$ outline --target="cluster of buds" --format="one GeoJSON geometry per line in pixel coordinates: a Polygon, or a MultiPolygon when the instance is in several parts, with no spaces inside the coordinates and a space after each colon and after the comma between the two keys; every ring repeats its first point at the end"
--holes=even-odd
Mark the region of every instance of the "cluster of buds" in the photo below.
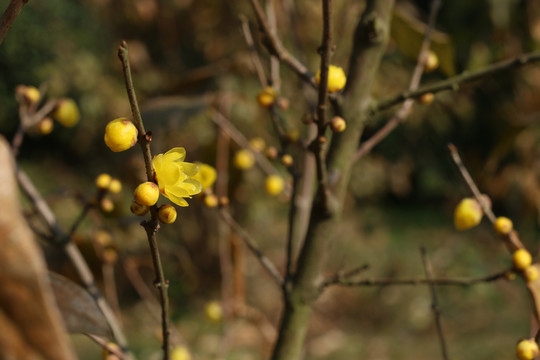
{"type": "Polygon", "coordinates": [[[116,194],[120,193],[122,189],[122,185],[119,179],[111,177],[109,174],[103,173],[96,177],[95,182],[96,187],[98,191],[97,197],[97,201],[101,210],[108,213],[114,211],[114,203],[107,194],[116,194]]]}
{"type": "MultiPolygon", "coordinates": [[[[152,206],[155,206],[159,198],[160,193],[158,185],[153,182],[145,182],[138,185],[134,191],[134,199],[130,207],[132,213],[138,216],[143,216],[147,214],[152,206]]],[[[177,212],[175,207],[169,204],[164,204],[157,209],[157,214],[160,221],[165,224],[171,224],[175,222],[177,217],[177,212]]]]}
{"type": "Polygon", "coordinates": [[[67,98],[55,99],[51,99],[42,105],[43,96],[37,87],[29,85],[18,85],[15,90],[15,96],[22,110],[21,123],[23,129],[34,134],[46,135],[52,132],[54,128],[54,123],[53,119],[65,127],[73,127],[79,122],[80,116],[79,108],[73,99],[67,98]]]}

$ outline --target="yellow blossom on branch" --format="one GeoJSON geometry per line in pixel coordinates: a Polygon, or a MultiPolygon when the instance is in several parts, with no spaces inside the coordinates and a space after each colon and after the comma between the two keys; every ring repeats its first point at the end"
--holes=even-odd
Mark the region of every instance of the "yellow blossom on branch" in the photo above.
{"type": "Polygon", "coordinates": [[[217,178],[217,174],[216,169],[209,165],[202,163],[196,163],[199,169],[198,173],[193,176],[193,180],[194,179],[201,183],[202,187],[202,190],[204,190],[212,187],[217,178]]]}
{"type": "Polygon", "coordinates": [[[197,165],[192,163],[184,162],[186,152],[184,148],[180,147],[176,147],[163,154],[158,154],[153,159],[153,167],[155,172],[155,176],[161,193],[174,203],[180,206],[185,207],[189,205],[184,198],[188,198],[201,192],[202,188],[201,183],[193,178],[199,170],[197,165]]]}

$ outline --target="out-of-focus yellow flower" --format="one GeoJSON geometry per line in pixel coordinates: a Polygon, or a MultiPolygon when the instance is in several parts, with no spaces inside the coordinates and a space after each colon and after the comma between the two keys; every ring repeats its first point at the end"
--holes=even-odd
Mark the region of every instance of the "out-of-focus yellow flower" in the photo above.
{"type": "Polygon", "coordinates": [[[212,187],[217,178],[217,174],[216,169],[209,165],[202,163],[196,163],[199,169],[198,173],[193,176],[193,180],[194,179],[201,183],[202,187],[202,190],[212,187]]]}
{"type": "Polygon", "coordinates": [[[198,166],[192,163],[184,162],[186,152],[184,148],[180,147],[176,147],[163,154],[159,154],[154,157],[153,162],[153,167],[156,174],[156,179],[161,193],[174,203],[180,206],[185,207],[189,205],[184,198],[188,198],[201,192],[202,186],[200,182],[193,178],[199,170],[198,166]]]}

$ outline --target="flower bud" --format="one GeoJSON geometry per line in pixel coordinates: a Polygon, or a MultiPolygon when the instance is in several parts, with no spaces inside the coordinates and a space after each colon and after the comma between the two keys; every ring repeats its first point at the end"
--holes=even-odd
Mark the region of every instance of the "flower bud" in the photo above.
{"type": "Polygon", "coordinates": [[[285,184],[283,179],[281,176],[277,175],[271,175],[266,178],[265,183],[265,189],[267,193],[273,196],[276,196],[282,193],[285,184]]]}
{"type": "MultiPolygon", "coordinates": [[[[344,71],[341,67],[330,65],[328,71],[328,93],[335,93],[341,91],[345,87],[347,79],[344,71]]],[[[317,85],[320,83],[320,68],[316,75],[315,81],[317,85]]]]}
{"type": "Polygon", "coordinates": [[[126,118],[118,118],[111,121],[106,125],[105,132],[104,140],[106,144],[112,151],[116,152],[120,152],[129,149],[137,143],[137,138],[138,132],[135,126],[131,121],[126,118]]]}
{"type": "Polygon", "coordinates": [[[103,211],[109,213],[113,211],[114,209],[114,204],[111,199],[107,198],[109,197],[105,197],[100,200],[100,207],[102,210],[103,211]]]}
{"type": "Polygon", "coordinates": [[[482,218],[483,214],[481,207],[477,200],[472,198],[464,198],[457,206],[454,213],[454,225],[457,230],[464,230],[469,229],[479,224],[482,218]]]}
{"type": "Polygon", "coordinates": [[[335,133],[339,133],[343,132],[346,128],[346,122],[343,118],[339,116],[334,116],[336,117],[333,117],[330,123],[331,130],[335,133]]]}
{"type": "Polygon", "coordinates": [[[219,205],[219,201],[217,196],[213,194],[207,194],[209,195],[205,195],[203,201],[204,205],[209,208],[214,208],[218,206],[219,205]]]}
{"type": "Polygon", "coordinates": [[[94,235],[94,241],[100,245],[100,246],[105,247],[109,246],[112,242],[112,238],[111,234],[107,231],[103,230],[98,230],[94,235]]]}
{"type": "Polygon", "coordinates": [[[113,264],[117,261],[118,257],[118,254],[116,250],[112,248],[107,248],[103,250],[102,254],[102,258],[105,263],[113,264]]]}
{"type": "Polygon", "coordinates": [[[293,165],[294,161],[293,157],[289,154],[283,154],[281,158],[281,162],[284,166],[289,167],[293,165]]]}
{"type": "Polygon", "coordinates": [[[130,211],[135,215],[140,216],[144,216],[149,211],[149,207],[145,205],[142,205],[135,201],[133,201],[130,207],[130,211]]]}
{"type": "Polygon", "coordinates": [[[427,55],[426,64],[425,62],[424,72],[427,73],[434,71],[439,65],[439,61],[438,57],[433,51],[429,50],[427,55]]]}
{"type": "Polygon", "coordinates": [[[155,183],[151,182],[146,182],[137,186],[134,192],[134,198],[136,202],[142,205],[151,206],[155,205],[159,198],[159,188],[155,183]]]}
{"type": "Polygon", "coordinates": [[[266,145],[265,140],[260,137],[255,137],[250,140],[250,146],[252,150],[260,153],[261,152],[265,149],[266,145]]]}
{"type": "Polygon", "coordinates": [[[505,217],[498,217],[495,222],[494,224],[494,228],[497,233],[501,235],[506,235],[510,233],[513,229],[513,223],[509,218],[505,217]]]}
{"type": "Polygon", "coordinates": [[[73,127],[78,123],[80,116],[79,110],[77,105],[74,100],[69,98],[60,99],[55,109],[52,113],[53,118],[59,122],[62,125],[66,127],[73,127]]]}
{"type": "Polygon", "coordinates": [[[257,97],[257,101],[261,107],[271,107],[274,103],[276,100],[276,93],[273,87],[269,86],[264,88],[258,93],[257,97]]]}
{"type": "Polygon", "coordinates": [[[208,319],[213,322],[218,322],[222,320],[223,316],[223,310],[219,302],[215,301],[210,301],[212,302],[207,303],[205,307],[205,313],[208,319]]]}
{"type": "Polygon", "coordinates": [[[537,357],[540,353],[538,345],[532,337],[531,339],[524,339],[519,342],[516,346],[516,354],[519,360],[531,360],[537,357]]]}
{"type": "Polygon", "coordinates": [[[522,248],[515,251],[512,256],[513,267],[519,270],[524,270],[532,264],[532,257],[530,253],[525,249],[522,248]]]}
{"type": "Polygon", "coordinates": [[[38,128],[39,132],[43,135],[47,135],[51,133],[54,127],[54,124],[53,120],[49,117],[44,117],[38,124],[38,128]]]}
{"type": "Polygon", "coordinates": [[[122,189],[122,185],[120,181],[117,179],[113,178],[113,180],[112,178],[108,187],[108,191],[113,194],[115,194],[120,193],[122,189]]]}
{"type": "Polygon", "coordinates": [[[277,158],[278,154],[278,153],[277,149],[273,146],[269,146],[266,150],[265,154],[268,159],[273,160],[277,158]]]}
{"type": "Polygon", "coordinates": [[[430,92],[429,92],[420,96],[418,99],[419,102],[424,105],[428,105],[432,103],[434,100],[434,94],[430,92]]]}
{"type": "Polygon", "coordinates": [[[112,179],[110,175],[105,173],[103,173],[97,176],[95,180],[95,184],[97,188],[104,190],[108,189],[110,185],[112,179]]]}
{"type": "Polygon", "coordinates": [[[240,149],[242,150],[237,151],[234,157],[233,162],[235,167],[241,170],[245,170],[249,169],[254,166],[255,159],[253,155],[250,150],[244,149],[240,149]]]}
{"type": "Polygon", "coordinates": [[[171,360],[191,360],[191,355],[188,349],[184,346],[178,345],[173,348],[171,352],[171,360]]]}
{"type": "Polygon", "coordinates": [[[161,206],[158,210],[158,216],[160,221],[165,224],[171,224],[175,222],[177,217],[177,212],[173,205],[167,204],[161,206]]]}

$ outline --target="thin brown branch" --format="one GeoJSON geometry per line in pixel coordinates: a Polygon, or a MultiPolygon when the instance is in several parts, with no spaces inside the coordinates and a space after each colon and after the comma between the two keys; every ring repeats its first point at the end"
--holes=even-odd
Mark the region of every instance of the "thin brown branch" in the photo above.
{"type": "Polygon", "coordinates": [[[351,277],[355,276],[369,268],[369,264],[362,265],[347,271],[340,271],[324,281],[321,286],[321,290],[329,286],[339,284],[348,281],[351,277]]]}
{"type": "Polygon", "coordinates": [[[314,87],[316,87],[313,74],[307,69],[307,67],[291,54],[288,51],[283,45],[280,39],[273,33],[259,1],[257,0],[251,0],[251,3],[254,9],[259,25],[265,36],[267,41],[265,44],[270,52],[270,53],[275,55],[283,62],[299,75],[303,79],[314,87]]]}
{"type": "Polygon", "coordinates": [[[11,0],[11,1],[0,20],[0,44],[2,43],[13,24],[21,11],[23,7],[29,0],[11,0]]]}
{"type": "Polygon", "coordinates": [[[281,288],[284,283],[284,279],[280,273],[277,269],[274,263],[267,257],[263,253],[258,246],[256,242],[242,226],[235,221],[227,209],[221,209],[219,212],[221,219],[226,223],[243,239],[246,244],[248,248],[257,258],[263,267],[281,288]]]}
{"type": "MultiPolygon", "coordinates": [[[[496,217],[492,210],[490,205],[487,200],[487,197],[481,193],[479,189],[463,162],[455,145],[449,144],[448,146],[453,160],[470,190],[480,205],[484,214],[488,217],[489,221],[494,224],[496,220],[496,217]]],[[[510,252],[511,252],[524,247],[516,231],[514,230],[507,235],[501,235],[501,238],[510,252]]]]}
{"type": "Polygon", "coordinates": [[[375,279],[345,280],[339,281],[329,285],[338,285],[351,287],[370,286],[388,286],[411,285],[415,286],[420,285],[432,284],[446,286],[469,286],[481,283],[487,283],[506,278],[510,270],[505,270],[494,274],[482,277],[474,278],[436,278],[428,279],[424,278],[402,279],[391,279],[385,278],[375,279]]]}
{"type": "Polygon", "coordinates": [[[242,28],[243,35],[251,55],[252,61],[256,71],[260,83],[263,88],[268,86],[268,82],[265,74],[263,68],[259,55],[256,50],[252,34],[250,29],[248,20],[244,15],[240,15],[240,19],[242,28]]]}
{"type": "MultiPolygon", "coordinates": [[[[157,232],[159,229],[159,223],[156,205],[150,208],[151,219],[143,221],[141,224],[146,231],[156,278],[154,284],[158,290],[160,298],[162,312],[163,360],[169,360],[170,356],[169,304],[168,293],[168,288],[169,284],[165,277],[157,240],[157,232]]],[[[154,181],[154,172],[152,162],[152,157],[150,148],[151,134],[146,132],[140,112],[135,90],[130,69],[129,56],[127,43],[123,41],[118,50],[118,56],[121,62],[128,96],[132,112],[135,125],[139,132],[139,142],[143,154],[148,181],[154,181]]]]}
{"type": "MultiPolygon", "coordinates": [[[[414,100],[412,99],[407,99],[388,122],[370,138],[364,142],[354,155],[354,161],[356,161],[363,156],[368,153],[389,134],[402,122],[407,118],[410,113],[414,100]]],[[[418,56],[417,63],[413,72],[409,86],[409,91],[413,91],[417,89],[419,85],[424,69],[430,44],[431,35],[433,31],[438,13],[442,3],[442,0],[433,0],[427,26],[418,56]]]]}
{"type": "MultiPolygon", "coordinates": [[[[280,69],[280,61],[278,57],[274,55],[270,55],[270,65],[271,83],[273,88],[279,93],[281,88],[280,69]]],[[[275,11],[275,0],[266,0],[266,12],[269,26],[269,30],[277,37],[277,19],[275,11]]]]}
{"type": "Polygon", "coordinates": [[[417,98],[427,93],[435,93],[446,90],[458,90],[460,85],[484,78],[497,73],[519,67],[534,62],[540,61],[540,52],[531,52],[533,53],[524,54],[512,59],[499,62],[481,69],[472,71],[466,71],[461,74],[442,81],[421,87],[413,91],[408,90],[398,95],[388,99],[380,101],[376,107],[377,111],[383,110],[398,104],[408,99],[417,98]]]}
{"type": "MultiPolygon", "coordinates": [[[[429,284],[430,290],[432,303],[431,305],[434,316],[435,321],[440,344],[441,348],[442,356],[443,360],[449,360],[447,348],[441,321],[441,313],[435,288],[435,286],[432,282],[429,284]]],[[[431,264],[427,256],[425,248],[422,245],[420,249],[422,260],[423,266],[425,271],[426,279],[429,280],[433,279],[433,273],[432,269],[431,264]]]]}

